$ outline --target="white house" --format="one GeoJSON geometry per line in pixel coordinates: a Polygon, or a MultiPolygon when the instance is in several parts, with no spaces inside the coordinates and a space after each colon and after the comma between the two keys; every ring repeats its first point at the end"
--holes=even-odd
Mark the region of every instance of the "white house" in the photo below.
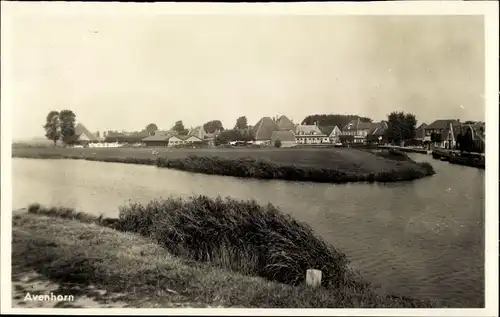
{"type": "Polygon", "coordinates": [[[195,136],[189,135],[185,136],[181,135],[173,135],[175,136],[171,136],[168,140],[168,147],[171,147],[181,145],[198,143],[202,143],[204,141],[199,138],[195,136]]]}
{"type": "Polygon", "coordinates": [[[316,124],[312,125],[297,125],[295,135],[296,140],[297,144],[313,144],[311,145],[320,144],[327,144],[331,143],[330,140],[329,135],[325,134],[316,124]]]}

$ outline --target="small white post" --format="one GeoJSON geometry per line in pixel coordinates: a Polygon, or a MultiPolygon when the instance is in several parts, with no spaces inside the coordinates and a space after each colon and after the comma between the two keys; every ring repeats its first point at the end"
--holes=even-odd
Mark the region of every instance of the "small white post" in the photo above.
{"type": "Polygon", "coordinates": [[[321,286],[322,274],[322,270],[310,269],[306,271],[306,285],[315,288],[321,286]]]}

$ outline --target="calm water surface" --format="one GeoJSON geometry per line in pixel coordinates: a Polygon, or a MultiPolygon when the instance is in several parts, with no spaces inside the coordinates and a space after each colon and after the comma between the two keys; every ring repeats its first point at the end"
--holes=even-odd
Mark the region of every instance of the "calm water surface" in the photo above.
{"type": "Polygon", "coordinates": [[[68,160],[13,159],[13,208],[23,208],[33,202],[49,205],[69,206],[85,212],[117,217],[119,206],[130,200],[144,202],[171,195],[188,196],[195,194],[231,196],[242,199],[255,199],[262,203],[271,202],[298,220],[306,222],[327,241],[347,254],[354,267],[381,290],[409,296],[442,300],[445,304],[476,307],[484,305],[484,212],[485,180],[483,170],[441,162],[424,155],[411,154],[418,161],[430,161],[438,174],[412,182],[386,184],[343,184],[339,185],[276,181],[266,181],[197,174],[148,166],[68,160]]]}

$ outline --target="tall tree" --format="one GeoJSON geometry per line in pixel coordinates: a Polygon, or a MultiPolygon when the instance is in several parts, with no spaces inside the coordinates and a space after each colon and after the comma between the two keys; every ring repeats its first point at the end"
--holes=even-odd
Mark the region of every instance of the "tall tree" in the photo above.
{"type": "Polygon", "coordinates": [[[388,115],[388,128],[386,134],[387,139],[391,142],[396,143],[413,139],[415,137],[416,125],[417,122],[414,114],[401,112],[393,112],[388,115]]]}
{"type": "Polygon", "coordinates": [[[176,121],[174,127],[171,129],[176,132],[180,135],[187,135],[189,132],[189,130],[184,127],[182,120],[178,120],[180,121],[176,121]]]}
{"type": "Polygon", "coordinates": [[[237,119],[235,128],[238,129],[246,129],[248,128],[248,124],[246,116],[242,116],[237,119]]]}
{"type": "Polygon", "coordinates": [[[179,133],[184,130],[185,130],[182,120],[178,120],[180,121],[176,121],[174,125],[173,130],[179,133]]]}
{"type": "Polygon", "coordinates": [[[69,110],[62,110],[59,115],[59,117],[61,128],[61,137],[65,143],[72,143],[73,140],[75,135],[75,128],[76,116],[73,111],[69,110]]]}
{"type": "Polygon", "coordinates": [[[206,122],[203,126],[205,132],[209,133],[213,133],[217,131],[217,130],[222,131],[224,130],[222,123],[220,120],[211,120],[213,121],[206,122]]]}
{"type": "Polygon", "coordinates": [[[45,137],[50,140],[54,142],[54,146],[56,146],[57,140],[59,140],[61,136],[60,127],[59,116],[59,112],[57,111],[50,111],[46,118],[46,122],[44,126],[43,126],[45,130],[45,137]]]}
{"type": "Polygon", "coordinates": [[[145,131],[146,129],[146,132],[150,135],[151,135],[158,130],[158,128],[156,124],[152,123],[151,123],[147,125],[145,131]]]}

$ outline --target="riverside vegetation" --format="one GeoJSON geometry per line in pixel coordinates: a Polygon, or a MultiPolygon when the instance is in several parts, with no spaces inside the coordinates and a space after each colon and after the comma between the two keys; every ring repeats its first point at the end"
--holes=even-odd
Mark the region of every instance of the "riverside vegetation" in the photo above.
{"type": "Polygon", "coordinates": [[[33,269],[58,282],[84,286],[90,284],[112,291],[125,292],[122,299],[139,308],[142,302],[156,302],[167,308],[174,302],[189,302],[193,306],[218,305],[224,307],[280,307],[284,308],[331,307],[391,308],[438,307],[437,303],[378,293],[351,268],[345,255],[315,235],[308,225],[298,222],[272,205],[262,206],[253,201],[247,201],[199,196],[187,199],[173,198],[153,201],[147,204],[130,203],[121,207],[118,219],[97,217],[68,208],[46,208],[35,203],[28,208],[28,213],[16,215],[13,220],[13,267],[19,269],[33,269]],[[305,272],[311,267],[323,271],[322,287],[313,289],[304,285],[305,272]]]}
{"type": "Polygon", "coordinates": [[[95,161],[151,165],[199,173],[261,179],[277,179],[293,181],[307,181],[329,183],[368,182],[391,182],[412,180],[435,174],[431,165],[425,162],[419,163],[412,160],[404,153],[392,150],[381,153],[376,153],[355,149],[203,149],[189,150],[153,149],[159,152],[158,157],[152,155],[152,149],[145,148],[138,149],[128,148],[108,149],[32,148],[13,148],[13,157],[26,158],[67,159],[82,159],[95,161]]]}

